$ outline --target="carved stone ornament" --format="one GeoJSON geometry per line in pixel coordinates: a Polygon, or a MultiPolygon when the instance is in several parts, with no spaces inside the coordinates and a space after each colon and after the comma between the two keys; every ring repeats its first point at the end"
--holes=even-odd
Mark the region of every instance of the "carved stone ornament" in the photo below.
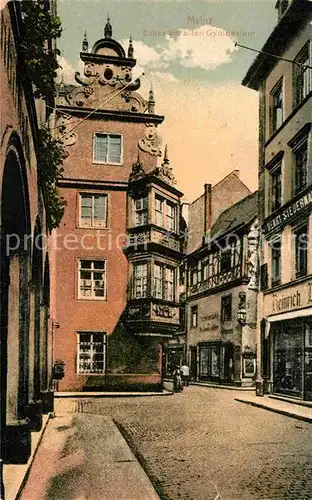
{"type": "Polygon", "coordinates": [[[161,149],[160,151],[161,139],[158,134],[156,125],[152,123],[146,123],[146,129],[144,138],[140,139],[138,145],[141,150],[148,153],[153,156],[161,156],[162,154],[161,149]]]}
{"type": "Polygon", "coordinates": [[[77,140],[77,134],[73,132],[70,132],[71,127],[70,122],[70,117],[68,117],[64,115],[62,115],[57,121],[57,125],[59,134],[62,139],[61,139],[64,146],[71,146],[75,144],[77,140]]]}
{"type": "Polygon", "coordinates": [[[259,228],[259,221],[256,219],[252,225],[249,232],[247,237],[248,241],[248,267],[250,280],[248,285],[248,289],[253,290],[258,290],[258,284],[259,264],[258,251],[260,231],[259,228]]]}
{"type": "Polygon", "coordinates": [[[100,109],[116,110],[145,113],[149,103],[136,91],[141,87],[140,79],[132,80],[131,67],[123,65],[117,66],[113,64],[103,63],[97,63],[88,61],[85,65],[84,70],[84,76],[81,76],[79,72],[75,72],[75,79],[79,86],[74,88],[71,92],[66,95],[66,100],[71,106],[88,107],[88,108],[97,107],[100,109]]]}
{"type": "Polygon", "coordinates": [[[152,172],[155,175],[161,179],[165,182],[172,185],[176,184],[176,180],[173,174],[172,168],[170,167],[169,163],[163,162],[161,166],[155,168],[152,172]]]}
{"type": "Polygon", "coordinates": [[[129,178],[129,182],[135,181],[139,179],[144,177],[146,174],[146,173],[138,157],[138,160],[133,164],[131,173],[130,174],[129,178]]]}

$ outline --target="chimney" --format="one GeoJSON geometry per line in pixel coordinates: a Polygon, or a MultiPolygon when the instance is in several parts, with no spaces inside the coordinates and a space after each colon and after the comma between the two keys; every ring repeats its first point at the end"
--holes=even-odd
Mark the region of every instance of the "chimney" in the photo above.
{"type": "Polygon", "coordinates": [[[212,216],[212,185],[210,184],[205,183],[204,188],[204,236],[205,236],[210,233],[211,228],[212,216]]]}

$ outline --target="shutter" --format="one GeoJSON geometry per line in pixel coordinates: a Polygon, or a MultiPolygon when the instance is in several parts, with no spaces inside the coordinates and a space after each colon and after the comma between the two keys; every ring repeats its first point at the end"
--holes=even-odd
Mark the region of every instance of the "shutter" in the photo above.
{"type": "Polygon", "coordinates": [[[103,134],[97,134],[95,137],[95,152],[94,150],[95,161],[100,162],[107,162],[107,148],[108,136],[103,134]]]}
{"type": "Polygon", "coordinates": [[[108,151],[109,149],[108,162],[111,163],[120,163],[121,159],[121,136],[116,136],[110,135],[109,138],[109,146],[108,151]]]}

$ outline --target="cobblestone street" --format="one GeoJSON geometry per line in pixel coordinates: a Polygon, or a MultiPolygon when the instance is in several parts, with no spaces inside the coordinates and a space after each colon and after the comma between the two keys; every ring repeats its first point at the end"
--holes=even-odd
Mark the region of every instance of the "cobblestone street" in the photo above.
{"type": "Polygon", "coordinates": [[[136,453],[162,498],[173,500],[185,499],[192,500],[303,499],[312,500],[312,428],[310,424],[233,401],[238,392],[200,387],[188,387],[181,394],[165,397],[155,397],[67,399],[61,399],[56,402],[56,412],[79,412],[106,415],[113,417],[136,453]]]}

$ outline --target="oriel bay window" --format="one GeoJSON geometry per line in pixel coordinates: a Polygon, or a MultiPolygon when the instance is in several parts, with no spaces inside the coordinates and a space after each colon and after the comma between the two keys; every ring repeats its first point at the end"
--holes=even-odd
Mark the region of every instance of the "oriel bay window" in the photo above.
{"type": "Polygon", "coordinates": [[[115,134],[99,133],[95,133],[93,140],[93,160],[95,163],[114,164],[122,164],[122,136],[115,134]]]}
{"type": "Polygon", "coordinates": [[[166,264],[155,263],[153,267],[153,297],[170,301],[175,301],[175,269],[170,266],[164,265],[166,264]]]}
{"type": "Polygon", "coordinates": [[[79,282],[78,297],[84,299],[106,299],[106,261],[102,260],[79,260],[79,282]]]}
{"type": "Polygon", "coordinates": [[[147,262],[143,262],[145,263],[135,263],[133,266],[133,298],[143,298],[147,296],[148,273],[148,266],[147,262]]]}
{"type": "Polygon", "coordinates": [[[93,373],[96,374],[105,372],[106,336],[105,332],[88,332],[77,332],[77,363],[78,373],[83,374],[89,374],[93,373]]]}
{"type": "Polygon", "coordinates": [[[81,226],[92,227],[107,227],[107,194],[81,193],[80,196],[80,216],[79,223],[81,226]]]}

